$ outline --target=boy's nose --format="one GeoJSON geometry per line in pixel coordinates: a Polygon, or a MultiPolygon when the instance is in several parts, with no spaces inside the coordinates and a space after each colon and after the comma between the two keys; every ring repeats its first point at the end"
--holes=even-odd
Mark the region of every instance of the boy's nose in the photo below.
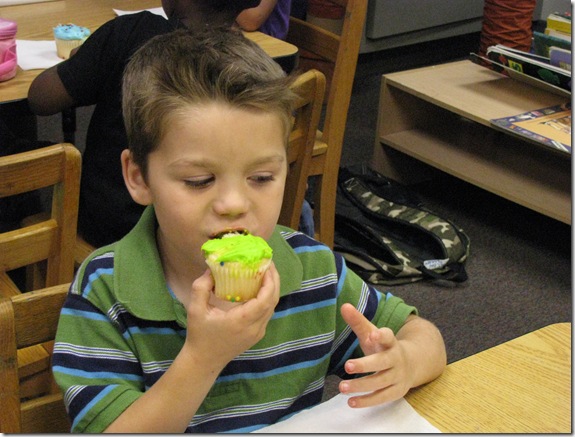
{"type": "Polygon", "coordinates": [[[248,209],[249,204],[248,199],[242,187],[235,185],[220,190],[218,197],[214,203],[214,209],[217,214],[229,216],[237,216],[245,213],[248,209]]]}

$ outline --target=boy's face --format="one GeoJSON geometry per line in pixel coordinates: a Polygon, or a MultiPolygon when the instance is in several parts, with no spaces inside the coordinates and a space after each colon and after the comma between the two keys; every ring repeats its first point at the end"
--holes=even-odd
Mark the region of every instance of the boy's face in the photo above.
{"type": "Polygon", "coordinates": [[[287,172],[286,155],[282,124],[279,115],[236,108],[220,103],[210,103],[204,105],[188,107],[174,115],[167,123],[164,137],[156,151],[149,155],[147,182],[141,178],[138,194],[134,197],[137,202],[145,204],[153,203],[159,224],[158,237],[163,257],[182,257],[205,267],[200,248],[205,241],[219,232],[230,229],[244,229],[267,240],[271,235],[279,217],[287,172]]]}

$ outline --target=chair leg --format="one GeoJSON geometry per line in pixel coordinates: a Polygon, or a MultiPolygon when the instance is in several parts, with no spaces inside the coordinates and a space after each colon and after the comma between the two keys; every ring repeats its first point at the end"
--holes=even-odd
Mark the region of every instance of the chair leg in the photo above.
{"type": "Polygon", "coordinates": [[[335,180],[326,173],[317,176],[315,193],[314,194],[314,222],[316,230],[316,239],[329,247],[333,249],[334,239],[335,215],[337,180],[337,174],[335,180]]]}

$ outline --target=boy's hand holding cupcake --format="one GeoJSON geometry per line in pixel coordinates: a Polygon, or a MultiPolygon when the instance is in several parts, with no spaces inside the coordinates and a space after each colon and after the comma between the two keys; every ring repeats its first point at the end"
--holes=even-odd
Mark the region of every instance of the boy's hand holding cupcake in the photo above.
{"type": "Polygon", "coordinates": [[[185,346],[185,351],[200,360],[207,359],[206,366],[213,367],[215,372],[219,372],[228,362],[253,346],[262,339],[279,300],[280,290],[280,276],[272,261],[262,276],[261,285],[257,291],[256,296],[244,302],[231,302],[216,296],[213,290],[218,288],[209,268],[198,278],[193,283],[190,303],[186,306],[187,310],[187,332],[185,346]]]}

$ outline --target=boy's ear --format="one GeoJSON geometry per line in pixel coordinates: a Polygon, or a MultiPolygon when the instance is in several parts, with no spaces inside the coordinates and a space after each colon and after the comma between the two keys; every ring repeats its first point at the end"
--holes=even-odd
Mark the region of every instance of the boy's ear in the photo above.
{"type": "Polygon", "coordinates": [[[143,205],[148,205],[152,203],[152,196],[140,167],[133,161],[131,152],[127,149],[122,152],[121,157],[122,171],[125,184],[131,196],[136,203],[143,205]]]}

